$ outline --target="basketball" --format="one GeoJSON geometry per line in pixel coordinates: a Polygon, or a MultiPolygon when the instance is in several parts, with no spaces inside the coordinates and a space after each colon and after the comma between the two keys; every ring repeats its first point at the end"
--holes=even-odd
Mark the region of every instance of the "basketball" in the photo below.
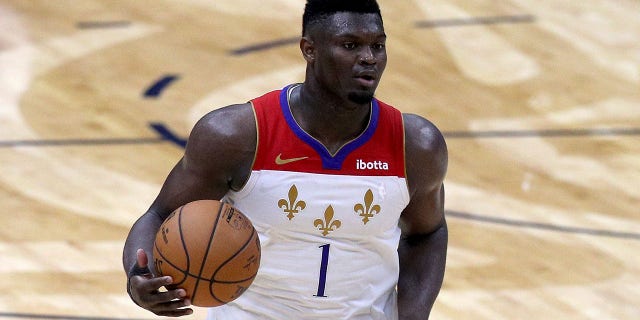
{"type": "Polygon", "coordinates": [[[184,288],[194,306],[207,307],[220,306],[236,299],[252,284],[259,267],[261,254],[260,243],[257,233],[249,219],[242,213],[229,204],[214,200],[198,200],[183,205],[171,213],[159,228],[155,238],[153,253],[154,266],[158,276],[172,276],[173,282],[170,288],[184,288]]]}

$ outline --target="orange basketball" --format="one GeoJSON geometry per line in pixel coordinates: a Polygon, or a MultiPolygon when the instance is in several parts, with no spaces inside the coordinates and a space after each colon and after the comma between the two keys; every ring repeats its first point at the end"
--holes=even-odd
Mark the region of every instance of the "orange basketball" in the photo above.
{"type": "Polygon", "coordinates": [[[258,270],[261,256],[260,242],[257,233],[249,219],[242,213],[229,204],[213,200],[197,200],[184,205],[172,212],[160,227],[156,235],[153,252],[155,271],[160,276],[171,276],[174,281],[170,288],[184,288],[193,305],[204,307],[213,307],[225,304],[239,297],[252,283],[258,270]]]}

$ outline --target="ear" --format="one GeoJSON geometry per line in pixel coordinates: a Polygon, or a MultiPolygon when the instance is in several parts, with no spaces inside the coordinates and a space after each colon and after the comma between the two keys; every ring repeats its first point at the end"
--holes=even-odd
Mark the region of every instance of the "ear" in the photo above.
{"type": "Polygon", "coordinates": [[[315,49],[313,41],[310,38],[306,37],[302,37],[300,41],[300,49],[302,53],[303,56],[307,62],[313,62],[315,59],[315,49]]]}

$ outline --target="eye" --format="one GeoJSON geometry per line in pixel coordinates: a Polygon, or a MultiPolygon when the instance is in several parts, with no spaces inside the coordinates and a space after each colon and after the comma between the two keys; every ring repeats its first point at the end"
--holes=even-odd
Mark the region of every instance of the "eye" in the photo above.
{"type": "Polygon", "coordinates": [[[356,43],[352,42],[345,42],[347,43],[343,43],[343,47],[346,49],[351,50],[355,49],[357,47],[356,43]]]}
{"type": "Polygon", "coordinates": [[[373,48],[373,49],[377,50],[381,50],[385,48],[385,43],[377,43],[372,46],[373,48]]]}

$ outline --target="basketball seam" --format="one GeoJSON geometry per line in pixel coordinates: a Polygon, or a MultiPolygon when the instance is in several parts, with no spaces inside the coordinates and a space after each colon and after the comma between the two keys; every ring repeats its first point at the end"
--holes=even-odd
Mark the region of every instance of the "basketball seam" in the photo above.
{"type": "MultiPolygon", "coordinates": [[[[211,245],[213,241],[218,225],[221,214],[225,206],[225,203],[220,203],[217,214],[216,219],[214,223],[213,229],[210,234],[210,238],[206,248],[207,248],[204,255],[202,262],[201,260],[201,265],[199,273],[196,279],[196,283],[194,284],[193,297],[191,297],[192,301],[192,304],[195,304],[195,296],[204,270],[211,245]]],[[[225,301],[218,299],[215,295],[211,294],[212,297],[222,303],[225,301]]]]}
{"type": "MultiPolygon", "coordinates": [[[[170,284],[173,286],[178,286],[186,281],[189,276],[196,276],[189,272],[190,262],[189,254],[187,250],[186,246],[182,232],[181,223],[182,209],[183,211],[184,206],[179,208],[179,211],[177,215],[178,223],[178,227],[181,241],[186,257],[186,269],[182,270],[179,266],[175,264],[166,257],[158,248],[157,241],[157,237],[154,243],[156,250],[162,259],[176,270],[182,271],[183,277],[180,282],[170,284]]],[[[174,281],[177,279],[173,279],[174,281]]]]}
{"type": "Polygon", "coordinates": [[[238,250],[230,257],[222,263],[220,265],[214,272],[210,281],[211,282],[222,283],[227,284],[243,282],[251,279],[255,277],[255,275],[245,279],[234,281],[219,281],[215,279],[215,278],[217,274],[228,262],[232,260],[244,250],[251,242],[256,231],[257,230],[253,229],[251,234],[248,239],[239,250],[238,250]]]}
{"type": "Polygon", "coordinates": [[[181,267],[171,262],[160,250],[156,250],[159,254],[163,261],[175,269],[181,271],[185,275],[185,279],[178,283],[172,283],[171,285],[179,286],[181,284],[185,282],[187,277],[190,276],[195,278],[198,276],[196,275],[191,273],[186,270],[182,270],[181,267]]]}
{"type": "MultiPolygon", "coordinates": [[[[180,237],[183,249],[185,253],[186,262],[186,266],[184,271],[188,276],[190,273],[190,258],[186,243],[184,238],[184,234],[182,231],[182,212],[185,207],[186,206],[182,206],[178,214],[178,224],[180,237]]],[[[187,277],[186,275],[185,278],[182,282],[186,281],[187,277]]]]}
{"type": "Polygon", "coordinates": [[[251,242],[256,232],[254,227],[251,234],[247,240],[239,250],[229,258],[220,265],[213,274],[211,279],[209,288],[210,294],[213,297],[217,300],[223,303],[227,303],[230,301],[222,301],[216,297],[213,291],[213,283],[227,284],[242,283],[253,279],[257,276],[257,272],[250,277],[245,279],[234,281],[220,281],[214,280],[217,274],[223,266],[225,266],[228,262],[232,260],[239,254],[246,249],[251,242]]]}
{"type": "MultiPolygon", "coordinates": [[[[253,276],[248,278],[235,281],[219,281],[212,278],[199,277],[197,274],[192,273],[187,270],[182,270],[181,267],[176,264],[171,262],[158,248],[157,250],[156,250],[163,261],[175,269],[181,271],[185,275],[185,279],[178,283],[174,283],[171,285],[177,285],[181,284],[186,281],[186,277],[190,276],[192,278],[210,282],[214,282],[227,284],[243,282],[250,279],[256,276],[253,276]]],[[[247,246],[242,246],[244,247],[239,250],[241,251],[247,246]]],[[[252,238],[254,233],[255,234],[254,230],[251,236],[252,238]]],[[[229,261],[227,260],[225,263],[229,261]]],[[[157,244],[157,239],[156,242],[157,244]]],[[[186,248],[185,251],[186,253],[186,248]]]]}

